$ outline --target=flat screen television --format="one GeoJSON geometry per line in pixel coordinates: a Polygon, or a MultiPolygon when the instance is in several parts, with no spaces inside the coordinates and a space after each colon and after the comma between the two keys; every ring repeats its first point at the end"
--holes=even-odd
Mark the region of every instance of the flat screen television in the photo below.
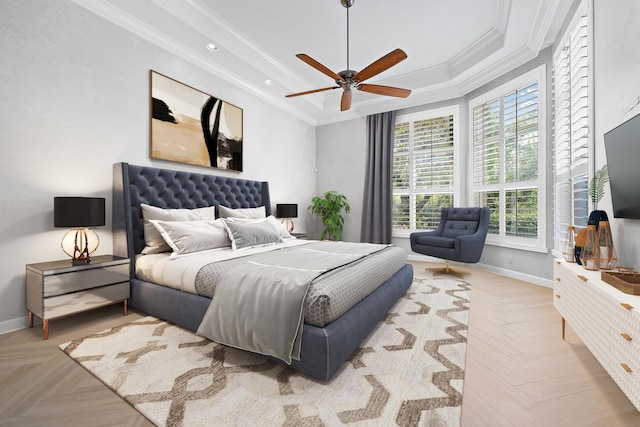
{"type": "Polygon", "coordinates": [[[619,218],[629,218],[640,219],[640,113],[615,128],[604,134],[604,139],[614,217],[619,218]]]}

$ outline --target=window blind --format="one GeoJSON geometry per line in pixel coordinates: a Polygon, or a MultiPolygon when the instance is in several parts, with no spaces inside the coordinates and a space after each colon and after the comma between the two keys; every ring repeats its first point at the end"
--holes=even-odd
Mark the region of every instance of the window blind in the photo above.
{"type": "Polygon", "coordinates": [[[454,114],[429,118],[429,111],[421,114],[402,117],[398,117],[395,129],[394,144],[394,157],[392,181],[393,187],[393,230],[422,230],[435,228],[439,225],[441,207],[453,207],[454,164],[454,114]]]}
{"type": "Polygon", "coordinates": [[[555,177],[554,188],[554,246],[556,250],[562,250],[568,226],[585,227],[587,223],[588,211],[588,171],[591,148],[590,120],[592,120],[590,95],[589,38],[589,2],[583,2],[577,11],[558,49],[553,62],[553,95],[554,173],[555,177]]]}

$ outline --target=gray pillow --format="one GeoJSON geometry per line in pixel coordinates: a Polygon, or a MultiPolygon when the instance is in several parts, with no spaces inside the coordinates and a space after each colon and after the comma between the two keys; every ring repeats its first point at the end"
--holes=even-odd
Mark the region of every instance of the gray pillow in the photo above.
{"type": "Polygon", "coordinates": [[[264,206],[262,206],[255,208],[240,208],[234,209],[219,205],[219,216],[222,218],[254,218],[252,219],[265,218],[266,216],[266,210],[264,206]]]}
{"type": "Polygon", "coordinates": [[[215,220],[215,206],[192,209],[165,209],[145,204],[141,204],[142,213],[144,221],[144,235],[146,247],[142,250],[142,254],[150,254],[166,252],[172,250],[165,241],[158,230],[150,223],[150,220],[175,221],[215,220]]]}
{"type": "Polygon", "coordinates": [[[276,229],[268,221],[264,221],[255,223],[241,223],[229,221],[225,221],[225,225],[228,231],[231,242],[232,249],[236,250],[249,247],[282,242],[282,239],[276,229]]]}
{"type": "Polygon", "coordinates": [[[224,247],[230,247],[231,243],[225,226],[222,219],[211,221],[168,221],[150,220],[151,224],[158,230],[168,245],[172,248],[175,255],[185,254],[224,247]]]}

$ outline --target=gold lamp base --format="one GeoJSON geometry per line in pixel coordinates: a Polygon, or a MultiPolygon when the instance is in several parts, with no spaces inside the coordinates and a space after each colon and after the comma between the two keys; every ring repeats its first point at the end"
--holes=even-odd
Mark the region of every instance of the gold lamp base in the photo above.
{"type": "Polygon", "coordinates": [[[458,269],[455,270],[450,267],[450,261],[446,259],[444,267],[428,267],[424,270],[430,271],[434,271],[433,276],[437,276],[443,274],[450,274],[460,278],[464,278],[462,274],[470,274],[470,271],[458,269]]]}

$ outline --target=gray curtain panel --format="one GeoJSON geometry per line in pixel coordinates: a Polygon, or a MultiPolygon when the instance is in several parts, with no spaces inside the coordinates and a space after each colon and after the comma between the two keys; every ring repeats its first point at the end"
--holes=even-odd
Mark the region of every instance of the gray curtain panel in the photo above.
{"type": "Polygon", "coordinates": [[[367,158],[361,235],[361,241],[369,243],[391,243],[392,231],[392,177],[394,133],[396,112],[394,111],[367,116],[367,158]]]}

